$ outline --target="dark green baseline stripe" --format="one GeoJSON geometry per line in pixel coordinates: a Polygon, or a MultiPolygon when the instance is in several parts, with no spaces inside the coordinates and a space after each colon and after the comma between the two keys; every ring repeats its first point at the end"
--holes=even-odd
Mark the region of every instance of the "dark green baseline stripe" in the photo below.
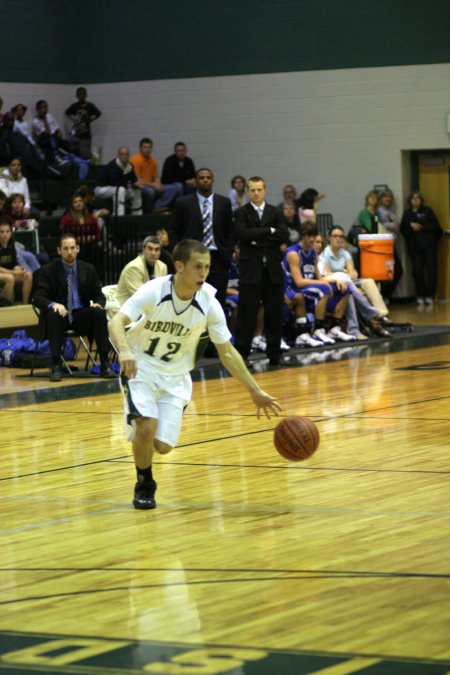
{"type": "MultiPolygon", "coordinates": [[[[450,665],[450,661],[411,659],[398,658],[381,654],[343,654],[316,652],[305,650],[283,650],[248,647],[201,644],[185,644],[134,640],[30,633],[9,631],[0,633],[0,671],[18,675],[37,672],[48,674],[52,673],[128,675],[136,673],[175,673],[179,675],[191,675],[203,672],[227,675],[308,675],[338,665],[340,674],[353,673],[372,675],[447,675],[450,665]]],[[[302,639],[299,627],[294,628],[298,631],[300,643],[302,639]]]]}

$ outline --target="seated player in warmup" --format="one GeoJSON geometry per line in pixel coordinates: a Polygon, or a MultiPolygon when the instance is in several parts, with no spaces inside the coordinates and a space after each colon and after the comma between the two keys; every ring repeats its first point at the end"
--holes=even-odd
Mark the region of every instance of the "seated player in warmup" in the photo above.
{"type": "Polygon", "coordinates": [[[152,473],[152,461],[154,452],[164,455],[170,452],[177,443],[184,409],[191,399],[192,383],[189,373],[193,369],[197,345],[206,328],[223,364],[248,391],[257,409],[258,418],[262,409],[269,419],[270,413],[277,414],[280,407],[276,399],[261,390],[246,368],[243,359],[232,345],[224,313],[215,295],[215,289],[205,282],[210,266],[210,252],[204,244],[195,240],[181,240],[174,249],[173,256],[176,271],[175,275],[156,278],[144,284],[121,308],[109,324],[110,338],[118,351],[121,368],[121,386],[124,397],[128,436],[131,441],[137,474],[133,503],[136,509],[153,509],[156,505],[154,496],[157,486],[152,473]]]}
{"type": "Polygon", "coordinates": [[[317,266],[317,256],[313,246],[317,231],[316,224],[307,222],[300,225],[300,242],[288,248],[283,263],[287,276],[286,295],[292,303],[298,334],[296,340],[296,346],[320,346],[324,344],[333,344],[337,341],[354,341],[355,337],[345,332],[342,327],[342,323],[348,300],[348,287],[343,281],[329,282],[321,279],[317,266]],[[332,314],[332,326],[328,333],[325,329],[324,320],[327,312],[332,314]],[[314,330],[311,336],[306,313],[313,313],[315,318],[314,323],[314,330]]]}

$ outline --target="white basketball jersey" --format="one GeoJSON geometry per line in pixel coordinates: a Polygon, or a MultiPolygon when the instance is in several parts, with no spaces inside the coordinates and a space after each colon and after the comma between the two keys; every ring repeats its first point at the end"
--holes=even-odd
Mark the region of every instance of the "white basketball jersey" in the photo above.
{"type": "Polygon", "coordinates": [[[173,277],[169,275],[151,280],[142,285],[134,295],[125,302],[120,311],[129,317],[133,323],[127,329],[127,340],[133,352],[147,357],[157,371],[169,375],[185,375],[193,368],[197,346],[200,336],[207,328],[212,341],[219,344],[227,342],[231,337],[222,308],[215,297],[216,289],[206,283],[197,291],[187,307],[177,314],[173,298],[175,293],[172,282],[173,277]]]}

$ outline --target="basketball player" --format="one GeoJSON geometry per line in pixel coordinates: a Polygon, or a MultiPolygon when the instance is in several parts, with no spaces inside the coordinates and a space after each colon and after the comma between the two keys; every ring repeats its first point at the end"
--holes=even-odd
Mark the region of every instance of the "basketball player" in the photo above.
{"type": "Polygon", "coordinates": [[[152,474],[152,458],[155,451],[163,455],[169,453],[177,443],[184,408],[191,399],[192,383],[189,373],[193,368],[198,341],[206,329],[215,345],[222,363],[248,391],[257,409],[258,418],[262,409],[268,419],[271,413],[277,415],[280,407],[276,399],[261,390],[246,368],[242,358],[232,345],[224,313],[215,295],[215,289],[205,282],[210,266],[210,253],[204,244],[195,240],[183,240],[178,243],[173,252],[176,275],[156,278],[142,285],[132,297],[127,300],[109,324],[110,338],[118,351],[121,368],[121,387],[124,395],[127,426],[127,438],[131,441],[137,473],[133,504],[136,509],[153,509],[156,505],[154,496],[157,486],[152,474]]]}
{"type": "Polygon", "coordinates": [[[347,334],[342,328],[341,324],[348,301],[349,292],[345,283],[341,281],[329,282],[321,278],[318,270],[316,253],[313,247],[314,240],[317,235],[316,223],[306,222],[300,225],[300,241],[287,249],[283,264],[287,277],[287,282],[285,292],[293,305],[297,331],[296,346],[319,346],[325,344],[334,344],[336,340],[341,341],[355,341],[355,336],[347,334]],[[332,314],[332,327],[327,333],[324,327],[324,318],[327,311],[332,314]],[[307,312],[315,314],[314,331],[311,336],[307,320],[307,312]]]}

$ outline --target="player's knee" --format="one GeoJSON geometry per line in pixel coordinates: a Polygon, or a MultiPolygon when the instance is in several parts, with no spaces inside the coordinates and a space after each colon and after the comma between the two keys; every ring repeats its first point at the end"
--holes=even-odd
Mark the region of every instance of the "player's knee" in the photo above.
{"type": "Polygon", "coordinates": [[[154,445],[155,451],[162,455],[168,454],[172,451],[173,447],[168,444],[158,440],[154,440],[154,445]]]}
{"type": "Polygon", "coordinates": [[[143,420],[143,421],[137,425],[136,433],[136,437],[139,441],[144,443],[149,444],[153,443],[156,427],[155,423],[151,420],[143,420]]]}

